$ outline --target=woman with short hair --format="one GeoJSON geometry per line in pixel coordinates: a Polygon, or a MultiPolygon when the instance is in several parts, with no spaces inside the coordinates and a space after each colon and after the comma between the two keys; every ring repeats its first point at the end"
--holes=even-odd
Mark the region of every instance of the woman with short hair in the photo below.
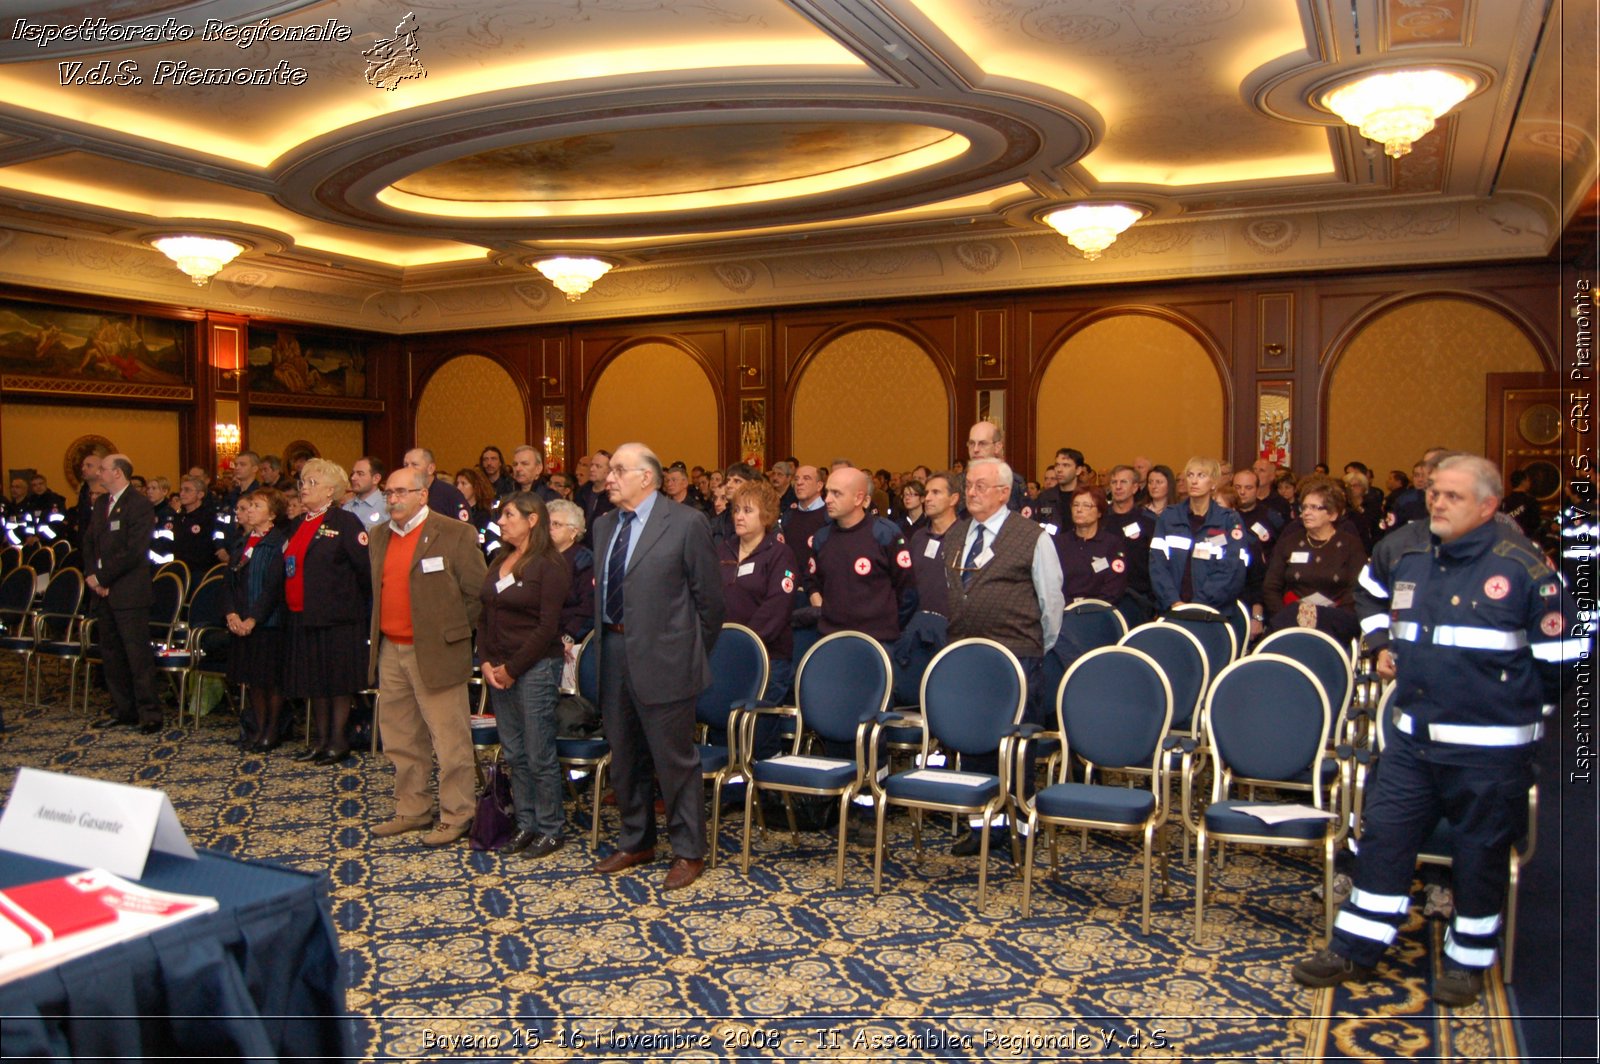
{"type": "Polygon", "coordinates": [[[564,499],[556,499],[547,503],[549,531],[552,540],[568,564],[571,584],[562,612],[561,630],[564,643],[569,645],[579,643],[593,629],[595,580],[593,552],[582,544],[586,523],[582,508],[575,503],[564,499]]]}
{"type": "Polygon", "coordinates": [[[733,490],[728,506],[732,513],[734,534],[723,539],[718,548],[726,620],[752,629],[761,638],[769,658],[769,679],[763,698],[780,704],[788,693],[792,671],[793,639],[791,619],[797,575],[794,555],[778,530],[778,494],[769,482],[759,479],[746,481],[733,490]]]}
{"type": "Polygon", "coordinates": [[[350,489],[346,470],[327,459],[311,458],[302,466],[298,494],[303,513],[291,523],[284,553],[284,599],[288,614],[288,650],[284,684],[285,696],[309,699],[312,721],[308,748],[293,759],[333,766],[349,756],[348,719],[353,698],[368,686],[368,638],[372,594],[366,530],[360,517],[334,504],[350,489]]]}
{"type": "Polygon", "coordinates": [[[1218,504],[1212,497],[1221,469],[1216,459],[1195,456],[1186,463],[1184,476],[1187,504],[1168,506],[1158,517],[1151,545],[1150,574],[1158,608],[1165,610],[1179,605],[1200,604],[1223,612],[1229,609],[1243,591],[1247,566],[1244,553],[1243,528],[1237,513],[1218,504]]]}
{"type": "Polygon", "coordinates": [[[278,526],[286,511],[282,493],[270,487],[249,492],[240,502],[242,539],[230,556],[223,589],[224,618],[233,639],[229,649],[226,679],[230,685],[246,685],[248,702],[243,714],[240,747],[262,754],[278,747],[283,704],[284,634],[284,550],[286,538],[278,526]]]}
{"type": "Polygon", "coordinates": [[[1336,526],[1346,504],[1343,488],[1329,478],[1310,478],[1302,486],[1299,522],[1286,527],[1272,554],[1263,584],[1262,598],[1268,632],[1296,626],[1316,628],[1346,643],[1361,633],[1354,609],[1354,590],[1369,555],[1357,535],[1336,526]]]}

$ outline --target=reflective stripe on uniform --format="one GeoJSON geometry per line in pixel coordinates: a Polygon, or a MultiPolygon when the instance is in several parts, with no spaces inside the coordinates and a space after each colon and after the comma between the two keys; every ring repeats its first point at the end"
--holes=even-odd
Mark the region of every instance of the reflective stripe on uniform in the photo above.
{"type": "MultiPolygon", "coordinates": [[[[1435,645],[1478,650],[1516,650],[1528,645],[1527,637],[1524,632],[1460,625],[1440,625],[1433,628],[1431,640],[1435,645]]],[[[1397,639],[1422,643],[1422,626],[1415,621],[1394,621],[1390,627],[1392,636],[1397,639]]]]}
{"type": "Polygon", "coordinates": [[[1582,657],[1588,644],[1585,639],[1564,639],[1566,640],[1543,641],[1532,644],[1533,655],[1540,660],[1550,662],[1574,660],[1582,657]]]}
{"type": "Polygon", "coordinates": [[[1390,628],[1390,617],[1385,613],[1378,613],[1363,619],[1360,623],[1360,627],[1363,634],[1370,634],[1377,630],[1390,628]]]}
{"type": "Polygon", "coordinates": [[[1476,968],[1487,968],[1494,965],[1496,952],[1493,948],[1473,948],[1463,946],[1454,939],[1452,932],[1447,931],[1444,950],[1446,956],[1464,966],[1476,968]]]}
{"type": "Polygon", "coordinates": [[[1390,599],[1390,592],[1376,581],[1371,574],[1371,567],[1369,563],[1363,569],[1359,577],[1359,584],[1377,598],[1390,599]]]}
{"type": "MultiPolygon", "coordinates": [[[[1428,725],[1428,737],[1434,741],[1459,745],[1484,746],[1517,746],[1536,741],[1543,737],[1544,727],[1542,721],[1531,724],[1518,726],[1504,725],[1473,725],[1434,723],[1428,725]]],[[[1401,713],[1396,716],[1396,727],[1406,734],[1415,735],[1416,722],[1409,714],[1401,713]]]]}
{"type": "Polygon", "coordinates": [[[1154,537],[1151,541],[1151,551],[1159,550],[1165,557],[1170,557],[1170,553],[1165,539],[1161,537],[1154,537]]]}
{"type": "Polygon", "coordinates": [[[1392,944],[1396,937],[1396,928],[1388,924],[1358,916],[1346,909],[1342,909],[1337,916],[1334,924],[1335,930],[1342,930],[1356,937],[1380,942],[1386,946],[1392,944]]]}
{"type": "Polygon", "coordinates": [[[1168,536],[1165,540],[1166,544],[1173,549],[1183,550],[1187,551],[1192,549],[1193,543],[1192,539],[1178,536],[1168,536]]]}
{"type": "Polygon", "coordinates": [[[1410,906],[1410,898],[1406,895],[1386,895],[1371,893],[1355,887],[1349,897],[1350,903],[1356,907],[1370,912],[1394,915],[1401,915],[1407,912],[1410,906]]]}
{"type": "Polygon", "coordinates": [[[1464,935],[1486,935],[1494,933],[1499,929],[1501,916],[1497,913],[1491,916],[1474,918],[1461,916],[1458,912],[1453,918],[1452,927],[1454,931],[1464,935]]]}

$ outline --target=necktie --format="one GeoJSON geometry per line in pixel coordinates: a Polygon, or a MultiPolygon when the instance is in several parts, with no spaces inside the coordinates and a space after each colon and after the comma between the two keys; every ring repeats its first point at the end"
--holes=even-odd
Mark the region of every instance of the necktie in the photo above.
{"type": "Polygon", "coordinates": [[[612,546],[607,566],[605,615],[607,623],[618,624],[623,623],[623,592],[628,545],[631,532],[631,524],[637,515],[633,511],[621,510],[619,514],[620,526],[612,546]]]}
{"type": "Polygon", "coordinates": [[[981,523],[975,526],[975,537],[964,562],[962,576],[962,584],[964,588],[969,584],[976,568],[978,558],[982,551],[985,528],[981,523]]]}

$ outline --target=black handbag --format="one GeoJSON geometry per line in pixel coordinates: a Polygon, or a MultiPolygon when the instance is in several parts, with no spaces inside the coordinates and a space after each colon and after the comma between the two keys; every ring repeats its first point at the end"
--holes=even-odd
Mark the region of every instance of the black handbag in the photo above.
{"type": "Polygon", "coordinates": [[[470,845],[473,850],[497,850],[510,841],[515,833],[515,822],[508,766],[502,757],[496,757],[485,771],[485,785],[478,799],[475,814],[469,836],[470,845]]]}

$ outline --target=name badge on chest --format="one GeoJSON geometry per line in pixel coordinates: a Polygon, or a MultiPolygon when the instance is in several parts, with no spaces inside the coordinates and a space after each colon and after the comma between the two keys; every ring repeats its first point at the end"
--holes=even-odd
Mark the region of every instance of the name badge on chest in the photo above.
{"type": "Polygon", "coordinates": [[[112,531],[120,530],[121,524],[120,520],[116,519],[109,520],[109,529],[112,531]]]}
{"type": "Polygon", "coordinates": [[[753,562],[745,562],[739,566],[736,575],[738,577],[753,575],[755,567],[753,562]]]}
{"type": "Polygon", "coordinates": [[[514,575],[509,574],[496,581],[495,588],[498,593],[502,593],[509,587],[517,581],[514,575]]]}
{"type": "Polygon", "coordinates": [[[928,559],[936,559],[939,555],[942,544],[941,540],[930,539],[925,546],[924,553],[924,557],[928,559]]]}
{"type": "Polygon", "coordinates": [[[1410,609],[1413,605],[1416,586],[1415,582],[1398,582],[1395,587],[1392,603],[1393,609],[1398,610],[1410,609]]]}
{"type": "Polygon", "coordinates": [[[445,569],[443,557],[424,557],[421,561],[421,570],[425,573],[441,572],[445,569]]]}

